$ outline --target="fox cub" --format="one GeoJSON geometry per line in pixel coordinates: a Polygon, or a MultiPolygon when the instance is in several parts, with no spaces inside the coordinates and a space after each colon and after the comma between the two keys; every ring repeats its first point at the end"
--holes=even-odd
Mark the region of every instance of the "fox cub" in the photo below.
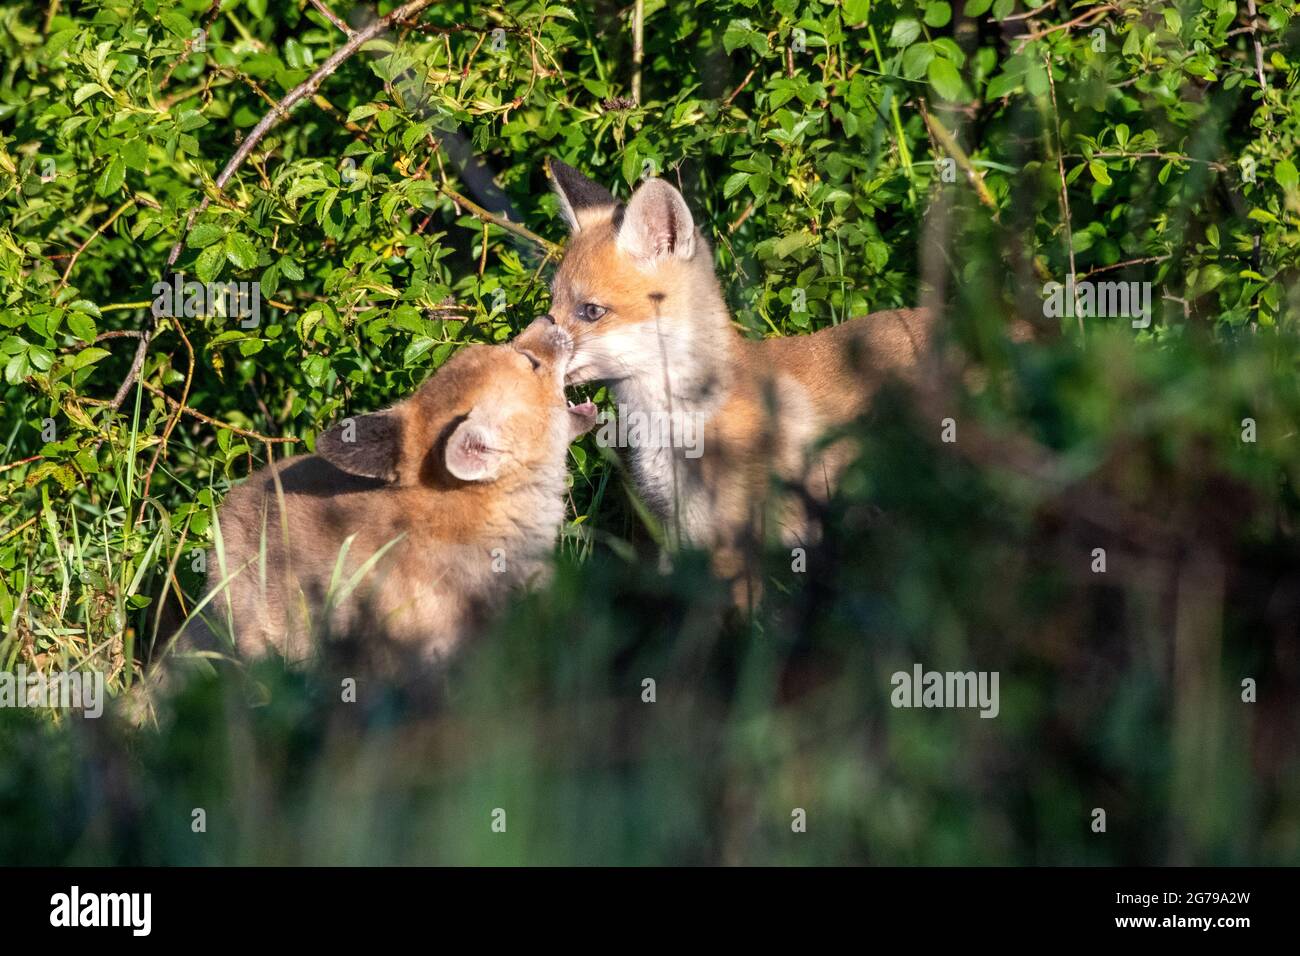
{"type": "Polygon", "coordinates": [[[824,433],[864,413],[883,381],[892,374],[909,378],[931,341],[932,315],[921,309],[880,312],[805,336],[750,340],[733,327],[707,244],[680,192],[665,181],[650,178],[622,205],[607,190],[561,162],[550,161],[549,173],[572,236],[552,284],[552,315],[575,341],[567,383],[609,383],[620,416],[662,425],[648,442],[628,441],[627,458],[639,492],[671,534],[713,552],[716,572],[735,581],[770,517],[788,544],[801,544],[814,532],[800,494],[768,494],[772,477],[817,499],[825,499],[852,452],[841,442],[822,449],[824,433]]]}
{"type": "Polygon", "coordinates": [[[218,513],[221,547],[208,555],[208,583],[214,597],[205,617],[212,632],[231,628],[239,652],[256,658],[272,647],[293,662],[309,657],[321,635],[355,636],[367,642],[389,640],[397,650],[437,660],[482,623],[509,592],[545,574],[563,518],[567,446],[595,423],[595,407],[566,403],[562,382],[573,353],[571,338],[548,318],[542,318],[505,346],[472,345],[460,351],[412,396],[387,410],[343,420],[319,436],[314,455],[295,456],[261,470],[230,493],[218,513]]]}

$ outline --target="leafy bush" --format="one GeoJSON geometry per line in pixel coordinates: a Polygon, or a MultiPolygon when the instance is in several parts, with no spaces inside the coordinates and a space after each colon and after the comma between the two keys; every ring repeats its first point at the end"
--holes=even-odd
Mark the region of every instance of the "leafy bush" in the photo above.
{"type": "MultiPolygon", "coordinates": [[[[1293,3],[969,0],[714,0],[698,4],[434,4],[384,30],[287,109],[278,105],[347,42],[317,5],[244,0],[0,6],[0,391],[0,609],[3,665],[105,669],[115,694],[139,680],[166,581],[193,597],[202,577],[192,566],[225,489],[272,455],[307,449],[330,421],[401,397],[466,341],[502,341],[548,307],[547,274],[565,237],[542,163],[557,156],[626,194],[648,173],[680,184],[713,251],[737,324],[750,336],[801,334],[877,309],[931,301],[972,370],[946,413],[988,438],[953,457],[930,410],[894,395],[863,426],[864,455],[834,506],[828,539],[802,578],[774,554],[769,605],[749,627],[718,629],[716,600],[690,562],[664,580],[637,565],[645,534],[611,457],[578,444],[562,578],[462,661],[426,726],[379,690],[360,714],[341,718],[326,680],[258,671],[190,689],[156,732],[49,727],[0,711],[4,858],[175,861],[429,858],[570,861],[1295,862],[1300,856],[1296,670],[1297,368],[1297,36],[1293,3]],[[1002,666],[1006,701],[998,722],[888,708],[888,673],[917,659],[932,667],[1002,666]],[[1149,328],[1119,318],[1044,317],[1044,284],[1073,274],[1154,286],[1149,328]],[[154,321],[149,306],[172,269],[203,281],[259,281],[263,300],[256,328],[219,313],[154,321]],[[81,841],[103,782],[78,783],[77,765],[125,760],[137,795],[122,826],[81,841]],[[505,792],[530,807],[525,841],[438,843],[465,815],[482,820],[505,792]],[[188,840],[188,809],[227,806],[229,840],[205,849],[188,840]],[[273,813],[253,821],[237,786],[271,768],[273,813]],[[368,791],[352,735],[359,730],[391,758],[368,791]],[[1092,839],[1085,814],[1102,804],[1126,839],[1092,839]],[[637,695],[650,674],[672,689],[650,722],[637,695]],[[790,806],[817,807],[806,843],[789,843],[790,806]],[[1113,556],[1106,578],[1083,572],[1096,546],[1113,556]],[[342,825],[356,812],[373,825],[371,846],[342,825]],[[635,67],[633,10],[644,14],[644,61],[635,67]],[[1239,702],[1245,676],[1261,683],[1257,711],[1239,702]],[[1009,341],[1017,319],[1038,328],[1033,344],[1009,341]],[[338,842],[303,848],[325,819],[338,842]],[[272,701],[248,711],[246,692],[272,701]]],[[[355,30],[390,11],[328,5],[355,30]]]]}

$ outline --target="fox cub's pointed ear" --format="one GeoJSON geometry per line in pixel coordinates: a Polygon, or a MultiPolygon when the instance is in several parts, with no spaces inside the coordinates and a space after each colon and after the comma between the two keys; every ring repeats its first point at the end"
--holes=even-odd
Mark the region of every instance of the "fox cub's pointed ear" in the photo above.
{"type": "Polygon", "coordinates": [[[384,411],[347,418],[337,423],[317,438],[315,452],[340,469],[354,475],[390,481],[396,479],[402,436],[402,417],[395,408],[384,411]]]}
{"type": "Polygon", "coordinates": [[[447,439],[445,455],[446,466],[451,475],[463,481],[490,481],[496,478],[503,462],[504,452],[495,447],[497,437],[491,428],[473,418],[472,414],[457,425],[447,439]]]}
{"type": "Polygon", "coordinates": [[[618,233],[617,245],[622,251],[639,259],[651,261],[670,255],[683,259],[690,259],[694,252],[695,227],[691,213],[683,197],[674,187],[662,180],[653,177],[636,190],[629,202],[618,233]]]}
{"type": "Polygon", "coordinates": [[[553,188],[560,202],[561,210],[572,232],[576,233],[596,220],[608,217],[617,205],[617,201],[608,190],[561,161],[548,159],[547,172],[553,188]]]}

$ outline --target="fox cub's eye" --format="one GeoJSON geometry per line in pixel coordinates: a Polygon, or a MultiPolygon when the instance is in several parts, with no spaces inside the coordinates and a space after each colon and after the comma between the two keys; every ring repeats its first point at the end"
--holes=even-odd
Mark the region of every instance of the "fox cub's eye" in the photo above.
{"type": "Polygon", "coordinates": [[[578,307],[578,317],[587,321],[595,322],[607,313],[609,309],[593,303],[586,303],[578,307]]]}

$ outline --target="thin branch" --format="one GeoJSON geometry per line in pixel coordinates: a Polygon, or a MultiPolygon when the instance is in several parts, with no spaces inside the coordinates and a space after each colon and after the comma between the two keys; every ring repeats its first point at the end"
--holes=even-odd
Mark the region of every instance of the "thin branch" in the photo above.
{"type": "MultiPolygon", "coordinates": [[[[269,131],[281,122],[298,102],[314,94],[321,84],[366,43],[382,32],[395,21],[409,19],[433,4],[436,0],[412,0],[351,35],[345,44],[337,50],[306,80],[292,90],[269,111],[250,132],[214,181],[215,190],[220,193],[269,131]]],[[[180,236],[172,249],[167,261],[168,269],[174,265],[184,248],[188,233],[197,217],[209,207],[212,198],[205,196],[198,206],[189,213],[180,236]]]]}
{"type": "Polygon", "coordinates": [[[293,437],[270,437],[216,419],[206,415],[186,405],[182,405],[161,389],[142,379],[140,383],[145,389],[165,400],[172,407],[179,407],[181,412],[215,427],[230,431],[244,437],[269,443],[298,443],[300,439],[293,437]]]}
{"type": "MultiPolygon", "coordinates": [[[[144,332],[137,330],[113,330],[99,333],[93,341],[97,344],[100,342],[116,338],[141,338],[144,332]]],[[[152,303],[144,303],[145,307],[152,303]]],[[[100,312],[105,311],[108,309],[101,309],[100,312]]]]}
{"type": "Polygon", "coordinates": [[[36,523],[38,516],[33,516],[22,523],[10,531],[4,534],[0,539],[0,544],[19,534],[36,523]]]}
{"type": "MultiPolygon", "coordinates": [[[[360,30],[352,33],[346,43],[337,50],[306,80],[292,90],[269,111],[250,132],[214,181],[215,192],[219,194],[269,131],[288,116],[289,110],[300,101],[315,94],[320,85],[364,45],[396,21],[410,19],[433,4],[437,0],[411,0],[360,30]]],[[[120,407],[141,371],[156,324],[140,340],[131,368],[110,404],[114,410],[120,407]]],[[[189,212],[166,261],[166,270],[171,271],[185,247],[188,235],[198,217],[209,207],[213,194],[206,194],[198,205],[189,212]]]]}
{"type": "Polygon", "coordinates": [[[548,255],[557,256],[562,252],[562,248],[557,244],[540,236],[523,226],[488,210],[470,200],[446,183],[435,183],[436,187],[456,203],[464,207],[469,213],[482,221],[495,225],[541,247],[548,255]]]}
{"type": "Polygon", "coordinates": [[[755,208],[755,201],[751,200],[739,216],[728,226],[728,234],[734,234],[752,214],[755,208]]]}
{"type": "Polygon", "coordinates": [[[1094,269],[1081,276],[1077,277],[1078,282],[1096,275],[1132,266],[1162,262],[1170,258],[1170,254],[1133,259],[1094,269]]]}
{"type": "Polygon", "coordinates": [[[754,75],[756,68],[751,68],[741,82],[724,100],[722,104],[724,107],[729,106],[750,81],[754,75]]]}
{"type": "MultiPolygon", "coordinates": [[[[191,36],[185,40],[181,53],[171,64],[166,71],[159,85],[160,91],[168,85],[176,69],[187,59],[193,48],[196,38],[191,36]]],[[[206,38],[207,32],[220,12],[222,0],[214,0],[205,16],[200,34],[201,38],[206,38]]]]}
{"type": "MultiPolygon", "coordinates": [[[[1063,146],[1059,114],[1050,53],[1045,56],[1045,64],[1051,97],[1055,125],[1057,162],[1061,185],[1060,196],[1066,233],[1066,243],[1070,266],[1070,275],[1076,275],[1076,263],[1072,237],[1072,221],[1063,158],[1063,146]]],[[[1084,332],[1083,317],[1076,311],[1080,333],[1084,332]]]]}
{"type": "Polygon", "coordinates": [[[1023,12],[1009,15],[1003,18],[1001,22],[1004,23],[1028,19],[1040,16],[1056,5],[1056,0],[1051,0],[1039,7],[1027,10],[1023,12]]]}
{"type": "Polygon", "coordinates": [[[56,294],[66,286],[71,272],[77,260],[83,251],[100,235],[105,231],[125,212],[137,202],[136,198],[132,197],[107,218],[72,254],[59,283],[55,290],[56,294]]]}
{"type": "Polygon", "coordinates": [[[985,183],[982,175],[950,132],[940,123],[932,117],[922,101],[920,111],[923,119],[931,134],[964,172],[972,184],[981,203],[991,210],[995,222],[1000,220],[1000,210],[995,199],[985,183]]]}
{"type": "Polygon", "coordinates": [[[632,64],[631,97],[635,105],[639,107],[641,103],[642,71],[644,51],[644,0],[635,0],[632,15],[632,64]]]}
{"type": "Polygon", "coordinates": [[[1229,169],[1225,164],[1215,161],[1201,159],[1181,154],[1167,153],[1156,151],[1133,152],[1129,151],[1096,151],[1086,157],[1081,154],[1066,154],[1066,158],[1111,158],[1126,159],[1149,158],[1163,159],[1176,162],[1199,163],[1221,172],[1225,172],[1229,169]]]}
{"type": "MultiPolygon", "coordinates": [[[[1268,89],[1265,76],[1264,67],[1263,50],[1257,30],[1252,30],[1252,39],[1255,55],[1257,74],[1262,96],[1266,97],[1268,89]]],[[[1253,26],[1258,26],[1256,4],[1255,0],[1247,0],[1247,10],[1253,26]]]]}
{"type": "Polygon", "coordinates": [[[194,350],[179,318],[173,318],[173,323],[187,350],[188,356],[188,366],[181,396],[173,414],[169,419],[160,440],[155,449],[145,473],[139,513],[135,523],[142,521],[147,503],[152,476],[159,461],[165,452],[171,435],[178,422],[190,393],[196,363],[194,350]]]}
{"type": "Polygon", "coordinates": [[[40,455],[36,455],[24,459],[0,465],[0,472],[2,472],[41,460],[46,456],[40,455]]]}
{"type": "Polygon", "coordinates": [[[351,37],[354,31],[326,6],[323,0],[310,0],[313,7],[335,26],[347,36],[351,37]]]}
{"type": "Polygon", "coordinates": [[[1033,32],[1018,38],[1020,45],[1017,49],[1017,53],[1021,52],[1028,43],[1032,42],[1058,31],[1067,29],[1082,24],[1086,21],[1094,21],[1107,13],[1118,9],[1117,5],[1108,3],[1102,6],[1090,9],[1072,20],[1033,32]]]}

